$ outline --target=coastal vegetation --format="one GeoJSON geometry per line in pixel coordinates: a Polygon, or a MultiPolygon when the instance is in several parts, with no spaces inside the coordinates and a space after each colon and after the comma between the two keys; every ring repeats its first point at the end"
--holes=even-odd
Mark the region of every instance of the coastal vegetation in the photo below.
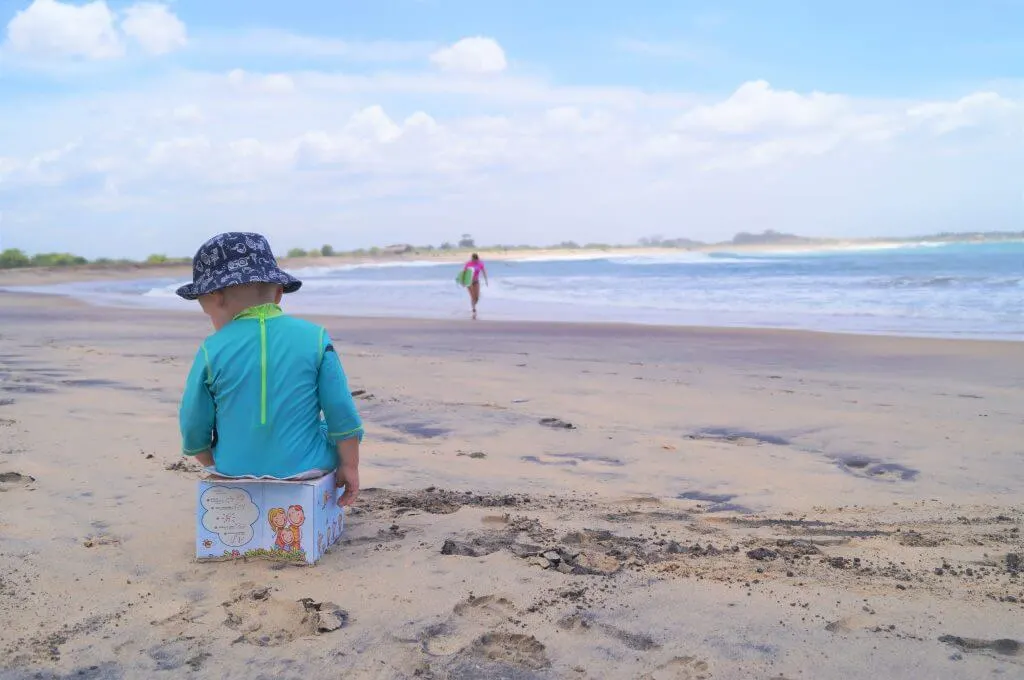
{"type": "MultiPolygon", "coordinates": [[[[634,248],[656,248],[689,250],[732,246],[743,247],[799,245],[803,246],[868,243],[963,242],[995,242],[1024,240],[1024,232],[991,231],[987,232],[946,232],[925,236],[895,238],[889,237],[862,239],[828,239],[799,236],[768,229],[760,233],[740,232],[727,242],[708,243],[682,237],[668,238],[658,235],[643,237],[633,244],[578,243],[574,241],[564,241],[553,245],[541,246],[523,244],[478,246],[471,234],[463,234],[455,243],[445,242],[438,246],[401,244],[341,251],[328,244],[309,249],[298,247],[286,251],[287,259],[336,257],[357,258],[371,258],[444,253],[451,254],[472,251],[484,253],[497,253],[542,251],[610,251],[634,248]]],[[[91,267],[157,267],[191,265],[191,257],[174,257],[163,254],[152,254],[142,260],[100,258],[92,260],[75,254],[57,252],[29,254],[19,249],[6,249],[0,252],[0,269],[91,267]]]]}

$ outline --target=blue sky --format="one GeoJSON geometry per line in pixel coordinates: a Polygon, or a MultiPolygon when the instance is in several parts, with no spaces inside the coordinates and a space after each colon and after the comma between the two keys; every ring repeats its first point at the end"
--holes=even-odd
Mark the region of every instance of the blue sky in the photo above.
{"type": "Polygon", "coordinates": [[[466,35],[495,35],[510,55],[547,72],[558,82],[596,84],[615,83],[659,89],[698,89],[727,92],[746,79],[763,78],[784,89],[822,89],[866,96],[932,94],[960,84],[1024,76],[1024,40],[1019,39],[1024,20],[1024,3],[1019,0],[946,0],[922,2],[866,0],[854,3],[793,0],[699,3],[671,0],[629,2],[525,0],[516,3],[439,0],[398,0],[282,3],[273,1],[181,0],[173,4],[176,13],[198,34],[270,27],[298,34],[366,41],[376,40],[453,42],[466,35]],[[650,52],[628,47],[647,44],[650,52]]]}
{"type": "Polygon", "coordinates": [[[284,244],[360,247],[393,242],[437,243],[469,230],[482,242],[629,241],[652,234],[724,240],[737,231],[772,228],[815,235],[856,236],[975,229],[1024,229],[1024,0],[917,2],[639,2],[411,0],[300,2],[179,0],[165,3],[0,0],[0,229],[4,247],[134,256],[155,252],[190,253],[206,236],[227,228],[258,228],[284,244]]]}

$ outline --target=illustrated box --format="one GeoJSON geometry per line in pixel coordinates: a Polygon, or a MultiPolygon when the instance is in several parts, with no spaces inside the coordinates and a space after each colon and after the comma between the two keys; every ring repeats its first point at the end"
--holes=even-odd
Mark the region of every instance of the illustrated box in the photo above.
{"type": "Polygon", "coordinates": [[[344,528],[344,510],[337,505],[338,492],[333,472],[316,479],[292,481],[265,479],[234,479],[211,476],[198,481],[197,508],[196,559],[200,561],[251,558],[257,558],[313,565],[339,540],[344,528]]]}

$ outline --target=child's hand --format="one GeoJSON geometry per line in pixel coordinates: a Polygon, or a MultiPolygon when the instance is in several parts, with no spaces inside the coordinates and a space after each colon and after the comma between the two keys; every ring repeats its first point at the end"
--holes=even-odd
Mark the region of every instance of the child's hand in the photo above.
{"type": "Polygon", "coordinates": [[[340,466],[336,472],[336,483],[339,488],[343,486],[345,490],[343,494],[337,501],[340,507],[347,507],[354,503],[359,493],[359,479],[358,466],[340,466]]]}

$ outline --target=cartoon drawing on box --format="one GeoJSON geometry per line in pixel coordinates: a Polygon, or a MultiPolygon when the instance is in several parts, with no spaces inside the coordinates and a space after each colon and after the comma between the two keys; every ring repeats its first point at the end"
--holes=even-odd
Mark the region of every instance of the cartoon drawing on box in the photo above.
{"type": "Polygon", "coordinates": [[[332,494],[330,490],[325,490],[323,496],[322,505],[322,509],[326,509],[329,503],[332,494]]]}
{"type": "Polygon", "coordinates": [[[274,548],[281,550],[286,550],[284,535],[286,533],[292,533],[286,529],[287,520],[287,516],[284,508],[273,508],[267,513],[268,521],[275,534],[274,548]]]}
{"type": "Polygon", "coordinates": [[[302,506],[298,505],[292,505],[287,509],[288,520],[290,524],[289,528],[293,537],[293,545],[291,549],[297,551],[302,550],[301,543],[301,533],[300,528],[305,520],[304,512],[302,506]]]}
{"type": "Polygon", "coordinates": [[[280,532],[280,539],[283,546],[281,549],[286,552],[290,552],[298,549],[294,544],[294,534],[288,527],[280,532]]]}

